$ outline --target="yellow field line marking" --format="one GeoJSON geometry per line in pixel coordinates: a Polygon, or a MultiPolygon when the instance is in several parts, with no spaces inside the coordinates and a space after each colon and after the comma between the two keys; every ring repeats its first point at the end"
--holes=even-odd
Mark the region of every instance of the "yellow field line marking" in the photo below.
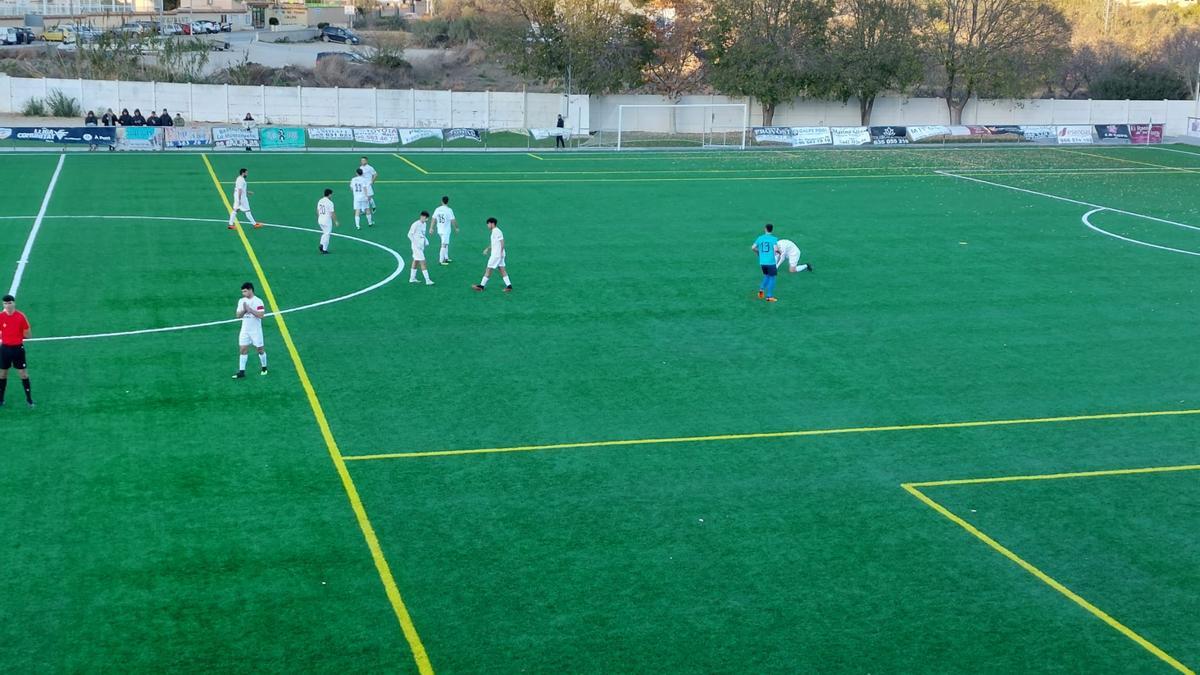
{"type": "MultiPolygon", "coordinates": [[[[443,181],[462,184],[578,184],[630,182],[645,183],[665,182],[734,181],[850,180],[901,179],[943,177],[945,174],[927,173],[862,175],[778,176],[698,176],[671,178],[659,177],[626,178],[610,177],[557,179],[549,178],[519,179],[489,179],[447,178],[448,174],[432,173],[443,181]]],[[[956,170],[966,175],[1054,177],[1096,175],[1098,171],[1069,171],[1047,172],[1009,171],[956,170]]],[[[1177,174],[1177,170],[1131,169],[1108,169],[1103,174],[1122,175],[1138,175],[1177,174]]],[[[329,184],[330,180],[284,180],[280,181],[254,181],[260,185],[304,185],[329,184]]],[[[425,180],[413,179],[409,180],[378,180],[375,184],[427,184],[425,180]]]]}
{"type": "Polygon", "coordinates": [[[1196,675],[1192,670],[1140,635],[1013,552],[922,492],[913,484],[906,484],[901,486],[919,500],[987,545],[1037,578],[1151,653],[1178,671],[1187,675],[1196,675]]]}
{"type": "Polygon", "coordinates": [[[401,155],[394,153],[393,152],[393,156],[399,159],[417,170],[423,174],[428,175],[430,172],[408,159],[401,155]]]}
{"type": "MultiPolygon", "coordinates": [[[[322,407],[285,322],[262,267],[250,242],[239,223],[236,229],[257,276],[276,321],[334,465],[341,480],[353,511],[370,551],[382,583],[411,650],[419,672],[423,675],[433,674],[431,663],[402,598],[361,499],[332,433],[322,407]]],[[[227,210],[234,211],[206,154],[201,156],[211,178],[227,210]]]]}
{"type": "Polygon", "coordinates": [[[1164,169],[1176,172],[1195,173],[1195,170],[1179,167],[1173,167],[1154,163],[1108,156],[1071,149],[1065,148],[1054,148],[1058,151],[1068,153],[1084,156],[1120,162],[1164,169]]]}
{"type": "Polygon", "coordinates": [[[526,153],[526,155],[537,160],[541,161],[545,161],[545,158],[533,153],[526,153]]]}
{"type": "Polygon", "coordinates": [[[844,434],[926,430],[1040,424],[1083,421],[1190,415],[1200,414],[1200,409],[1171,410],[1115,413],[1034,418],[991,420],[823,429],[665,438],[633,439],[454,450],[358,455],[344,456],[345,461],[489,454],[566,449],[726,441],[817,436],[844,434]]]}
{"type": "Polygon", "coordinates": [[[1008,476],[968,479],[958,479],[907,483],[917,488],[931,487],[1029,481],[1066,479],[1109,476],[1161,473],[1171,472],[1194,471],[1200,470],[1200,465],[1180,465],[1172,466],[1124,469],[1027,475],[1008,476]]]}

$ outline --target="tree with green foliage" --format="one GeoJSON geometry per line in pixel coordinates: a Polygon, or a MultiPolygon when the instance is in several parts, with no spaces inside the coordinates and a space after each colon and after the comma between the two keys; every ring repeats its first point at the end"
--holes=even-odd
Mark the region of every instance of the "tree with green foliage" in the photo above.
{"type": "Polygon", "coordinates": [[[1167,99],[1178,100],[1188,98],[1190,91],[1183,77],[1161,64],[1150,64],[1126,59],[1109,66],[1096,82],[1091,84],[1089,92],[1093,98],[1116,100],[1128,99],[1133,100],[1160,100],[1167,99]]]}
{"type": "Polygon", "coordinates": [[[923,32],[928,42],[933,66],[931,76],[946,102],[952,124],[960,124],[963,110],[970,99],[977,95],[1010,98],[1023,98],[1054,76],[1068,56],[1071,31],[1061,12],[1041,0],[933,0],[928,8],[923,32]]]}
{"type": "Polygon", "coordinates": [[[830,92],[845,102],[854,97],[859,101],[861,125],[869,125],[874,102],[879,94],[888,91],[901,91],[920,82],[924,75],[919,38],[915,32],[920,11],[913,0],[840,0],[836,6],[837,14],[832,24],[830,54],[830,92]]]}
{"type": "MultiPolygon", "coordinates": [[[[685,94],[701,91],[705,85],[706,77],[705,65],[701,55],[701,37],[707,9],[703,0],[658,0],[659,8],[673,10],[673,16],[670,20],[658,19],[650,26],[653,45],[652,57],[644,67],[643,73],[647,90],[665,97],[673,103],[678,103],[685,94]]],[[[674,133],[676,124],[675,111],[671,110],[670,129],[674,133]]]]}
{"type": "Polygon", "coordinates": [[[569,84],[571,89],[582,93],[601,94],[628,90],[640,84],[642,67],[650,58],[652,48],[646,19],[637,14],[624,11],[619,0],[501,0],[509,15],[493,21],[488,32],[488,41],[500,52],[509,58],[509,69],[516,74],[546,81],[562,81],[569,84]]]}
{"type": "Polygon", "coordinates": [[[832,14],[832,0],[724,0],[716,4],[704,38],[710,83],[717,90],[730,95],[754,97],[761,104],[764,125],[771,125],[777,105],[791,100],[822,82],[826,51],[828,44],[826,26],[832,14]]]}

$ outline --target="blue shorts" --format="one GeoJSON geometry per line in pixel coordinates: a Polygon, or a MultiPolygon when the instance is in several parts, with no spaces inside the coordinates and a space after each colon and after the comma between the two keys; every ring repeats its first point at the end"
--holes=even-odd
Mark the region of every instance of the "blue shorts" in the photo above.
{"type": "Polygon", "coordinates": [[[773,264],[771,265],[761,265],[762,272],[764,276],[777,276],[777,266],[773,264]]]}

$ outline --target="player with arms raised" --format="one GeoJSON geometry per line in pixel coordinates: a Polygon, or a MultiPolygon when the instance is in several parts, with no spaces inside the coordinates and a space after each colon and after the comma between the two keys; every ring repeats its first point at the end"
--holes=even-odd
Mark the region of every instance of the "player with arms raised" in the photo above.
{"type": "Polygon", "coordinates": [[[252,192],[248,191],[246,179],[248,172],[247,168],[241,168],[235,182],[233,208],[230,213],[228,229],[232,230],[236,228],[238,211],[243,211],[252,224],[254,228],[261,228],[262,224],[254,219],[249,207],[248,197],[252,192]]]}
{"type": "Polygon", "coordinates": [[[241,379],[245,377],[245,369],[247,364],[249,347],[252,345],[256,347],[261,366],[260,375],[266,375],[268,371],[262,329],[262,320],[265,315],[265,306],[262,300],[256,296],[253,284],[246,281],[241,288],[242,295],[234,315],[242,320],[242,325],[239,337],[239,367],[237,372],[233,375],[233,379],[241,379]]]}

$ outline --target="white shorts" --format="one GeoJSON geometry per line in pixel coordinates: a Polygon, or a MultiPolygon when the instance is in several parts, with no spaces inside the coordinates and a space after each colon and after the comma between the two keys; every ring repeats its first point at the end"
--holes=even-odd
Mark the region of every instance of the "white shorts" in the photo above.
{"type": "Polygon", "coordinates": [[[489,258],[487,265],[488,269],[494,269],[498,267],[506,267],[505,261],[506,255],[496,256],[494,255],[489,258]]]}
{"type": "Polygon", "coordinates": [[[249,212],[250,208],[248,200],[243,200],[235,204],[235,211],[249,212]]]}
{"type": "Polygon", "coordinates": [[[437,231],[440,239],[442,243],[448,243],[450,239],[451,235],[451,229],[447,227],[444,231],[440,228],[438,228],[437,231]]]}
{"type": "Polygon", "coordinates": [[[424,250],[423,248],[412,248],[412,257],[414,262],[426,260],[424,250]]]}
{"type": "Polygon", "coordinates": [[[263,336],[261,328],[254,330],[243,328],[239,336],[239,346],[249,346],[253,345],[257,348],[263,347],[264,343],[263,336]]]}
{"type": "Polygon", "coordinates": [[[370,208],[370,198],[355,198],[353,206],[354,210],[360,211],[364,211],[370,208]]]}

